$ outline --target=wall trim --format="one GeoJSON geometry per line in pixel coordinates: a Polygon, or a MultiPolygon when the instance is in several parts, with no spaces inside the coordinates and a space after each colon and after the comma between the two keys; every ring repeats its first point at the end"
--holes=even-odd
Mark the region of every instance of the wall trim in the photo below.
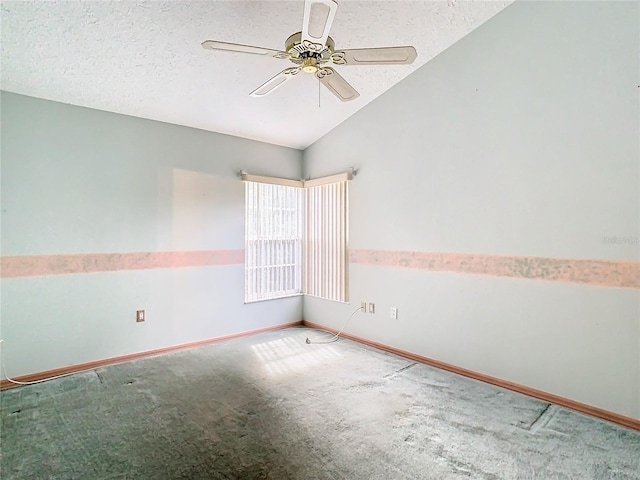
{"type": "MultiPolygon", "coordinates": [[[[446,363],[343,332],[341,337],[424,364],[532,397],[551,403],[603,420],[608,421],[629,428],[640,431],[640,420],[635,419],[553,394],[446,363]]],[[[48,378],[82,372],[102,367],[155,356],[249,336],[270,331],[275,331],[302,325],[306,327],[337,333],[337,330],[304,320],[223,336],[142,352],[104,359],[21,376],[14,379],[23,382],[43,381],[48,378]]],[[[0,382],[0,390],[5,390],[22,386],[13,383],[3,378],[0,382]]]]}
{"type": "Polygon", "coordinates": [[[155,269],[164,269],[232,265],[244,265],[245,257],[244,248],[234,250],[174,251],[114,253],[101,253],[19,256],[6,256],[0,257],[0,274],[2,278],[33,277],[110,272],[155,269]]]}
{"type": "MultiPolygon", "coordinates": [[[[22,382],[35,382],[45,380],[49,378],[72,374],[92,370],[97,368],[126,362],[160,355],[177,351],[194,348],[266,332],[279,330],[302,325],[302,321],[296,321],[244,332],[193,342],[136,353],[89,362],[21,376],[13,379],[22,382]]],[[[20,387],[23,385],[15,384],[5,378],[0,381],[0,390],[3,390],[20,387]]]]}
{"type": "MultiPolygon", "coordinates": [[[[640,431],[640,420],[629,417],[592,406],[550,393],[480,373],[396,348],[370,340],[342,332],[341,337],[366,345],[427,365],[509,390],[519,393],[584,414],[617,424],[621,426],[640,431]]],[[[336,334],[337,330],[303,320],[303,326],[327,331],[336,334]]]]}
{"type": "Polygon", "coordinates": [[[397,251],[350,249],[349,263],[355,264],[451,273],[568,283],[605,287],[640,289],[640,262],[591,259],[568,259],[545,257],[507,256],[483,254],[453,253],[416,251],[397,251]]]}

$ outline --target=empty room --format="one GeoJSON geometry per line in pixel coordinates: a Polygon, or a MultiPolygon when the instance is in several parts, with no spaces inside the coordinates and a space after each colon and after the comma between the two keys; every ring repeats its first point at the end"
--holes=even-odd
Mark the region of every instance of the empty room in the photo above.
{"type": "Polygon", "coordinates": [[[223,1],[1,1],[0,477],[4,479],[213,479],[640,480],[640,1],[361,1],[357,0],[223,1]]]}

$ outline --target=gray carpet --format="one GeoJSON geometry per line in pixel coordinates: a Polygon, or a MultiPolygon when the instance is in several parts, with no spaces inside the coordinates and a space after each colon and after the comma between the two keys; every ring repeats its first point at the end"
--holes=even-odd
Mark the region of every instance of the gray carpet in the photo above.
{"type": "Polygon", "coordinates": [[[1,393],[1,478],[6,479],[292,479],[640,479],[640,433],[603,422],[511,392],[453,375],[344,340],[328,345],[305,345],[305,337],[323,337],[324,333],[302,328],[293,328],[118,365],[1,393]]]}

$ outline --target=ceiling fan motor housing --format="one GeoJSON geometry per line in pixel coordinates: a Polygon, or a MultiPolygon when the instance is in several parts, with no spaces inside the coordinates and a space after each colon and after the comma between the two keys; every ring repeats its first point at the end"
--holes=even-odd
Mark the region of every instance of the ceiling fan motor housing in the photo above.
{"type": "Polygon", "coordinates": [[[330,61],[335,49],[335,44],[332,38],[328,37],[325,45],[314,43],[306,40],[302,41],[302,32],[297,32],[290,36],[285,43],[285,49],[288,54],[291,61],[296,64],[301,66],[302,70],[307,73],[315,73],[320,69],[322,65],[330,61]]]}

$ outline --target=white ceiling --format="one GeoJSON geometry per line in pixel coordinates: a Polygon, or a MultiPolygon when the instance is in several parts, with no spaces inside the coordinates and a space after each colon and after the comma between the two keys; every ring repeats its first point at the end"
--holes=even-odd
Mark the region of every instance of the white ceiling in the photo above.
{"type": "Polygon", "coordinates": [[[416,63],[404,66],[339,66],[335,68],[362,94],[357,100],[343,104],[323,87],[318,108],[318,81],[312,75],[300,74],[265,98],[252,98],[247,95],[268,79],[291,64],[287,61],[246,54],[204,50],[200,43],[207,39],[282,49],[287,36],[301,29],[304,0],[278,1],[35,1],[3,1],[1,5],[1,89],[8,91],[93,108],[229,134],[300,149],[305,148],[412,72],[510,4],[512,0],[496,1],[341,1],[330,33],[339,49],[404,45],[414,45],[419,53],[416,63]]]}

